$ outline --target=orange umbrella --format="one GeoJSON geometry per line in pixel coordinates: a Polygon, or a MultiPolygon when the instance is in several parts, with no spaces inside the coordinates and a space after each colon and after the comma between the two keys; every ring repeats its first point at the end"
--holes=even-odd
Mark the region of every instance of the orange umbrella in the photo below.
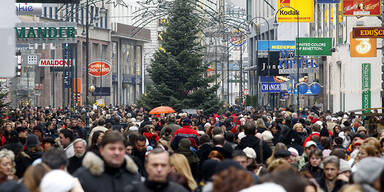
{"type": "Polygon", "coordinates": [[[168,106],[160,106],[158,107],[157,107],[153,109],[148,113],[151,114],[159,114],[168,113],[172,113],[177,112],[174,109],[168,106]]]}

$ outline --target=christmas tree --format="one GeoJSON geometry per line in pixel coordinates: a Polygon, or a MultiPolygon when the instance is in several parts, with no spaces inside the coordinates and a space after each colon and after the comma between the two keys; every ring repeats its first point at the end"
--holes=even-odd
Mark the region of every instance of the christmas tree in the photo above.
{"type": "Polygon", "coordinates": [[[203,47],[199,44],[201,35],[198,25],[201,22],[194,11],[195,5],[189,0],[175,0],[172,7],[169,11],[169,23],[165,31],[162,35],[162,47],[155,54],[151,62],[151,69],[148,70],[152,78],[154,85],[148,88],[146,93],[141,99],[139,103],[143,106],[150,109],[158,106],[165,105],[173,107],[175,110],[188,109],[202,109],[206,115],[220,110],[223,105],[217,96],[216,92],[219,85],[212,85],[217,76],[207,76],[207,70],[210,63],[203,63],[202,54],[203,47]]]}

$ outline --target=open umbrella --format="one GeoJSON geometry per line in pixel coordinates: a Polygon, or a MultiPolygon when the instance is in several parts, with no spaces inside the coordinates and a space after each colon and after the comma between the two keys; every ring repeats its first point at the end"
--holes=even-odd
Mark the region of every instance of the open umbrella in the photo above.
{"type": "Polygon", "coordinates": [[[157,107],[153,109],[148,113],[151,114],[159,114],[168,113],[172,113],[177,112],[174,109],[168,106],[160,106],[158,107],[157,107]]]}

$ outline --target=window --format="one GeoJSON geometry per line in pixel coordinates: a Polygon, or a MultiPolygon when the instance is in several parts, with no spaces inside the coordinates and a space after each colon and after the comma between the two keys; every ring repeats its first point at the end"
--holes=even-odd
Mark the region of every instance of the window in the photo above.
{"type": "Polygon", "coordinates": [[[74,22],[79,23],[79,4],[76,4],[76,13],[75,18],[76,16],[75,20],[77,20],[74,22]]]}
{"type": "Polygon", "coordinates": [[[52,16],[53,12],[52,14],[53,10],[52,7],[49,7],[49,18],[53,18],[52,16]]]}
{"type": "Polygon", "coordinates": [[[108,13],[106,10],[105,17],[105,27],[107,30],[108,26],[108,13]]]}
{"type": "Polygon", "coordinates": [[[44,7],[44,11],[43,16],[46,17],[47,17],[47,7],[44,7]]]}
{"type": "Polygon", "coordinates": [[[94,8],[92,5],[90,8],[90,23],[93,23],[94,15],[94,8]]]}
{"type": "Polygon", "coordinates": [[[81,8],[81,24],[84,25],[84,8],[81,8]]]}
{"type": "Polygon", "coordinates": [[[55,18],[57,21],[58,17],[58,7],[55,7],[55,18]]]}

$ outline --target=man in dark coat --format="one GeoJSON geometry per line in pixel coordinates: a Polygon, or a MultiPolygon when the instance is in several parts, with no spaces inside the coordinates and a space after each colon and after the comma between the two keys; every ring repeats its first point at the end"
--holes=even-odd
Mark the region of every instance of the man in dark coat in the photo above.
{"type": "Polygon", "coordinates": [[[323,177],[317,178],[317,181],[321,189],[325,192],[338,192],[343,186],[345,184],[348,182],[348,178],[345,176],[344,180],[339,179],[343,177],[338,177],[339,170],[340,164],[339,159],[335,156],[329,156],[323,161],[324,169],[324,173],[323,177]]]}
{"type": "Polygon", "coordinates": [[[242,150],[247,147],[250,147],[254,149],[257,155],[256,160],[259,163],[266,162],[267,159],[271,156],[272,152],[271,148],[269,146],[266,142],[262,142],[260,139],[255,136],[256,132],[256,128],[254,124],[249,123],[245,125],[245,129],[244,132],[246,136],[247,137],[242,138],[239,144],[236,148],[237,149],[242,150]]]}
{"type": "Polygon", "coordinates": [[[75,155],[68,160],[69,162],[67,169],[70,174],[73,174],[76,170],[82,166],[82,162],[86,151],[86,141],[83,139],[79,139],[76,139],[73,143],[75,155]]]}
{"type": "Polygon", "coordinates": [[[147,174],[148,172],[148,177],[146,181],[141,183],[132,185],[125,188],[125,192],[138,192],[136,191],[145,192],[160,192],[158,191],[165,192],[186,192],[188,190],[178,184],[169,181],[167,177],[171,169],[169,158],[169,153],[166,151],[159,148],[156,148],[149,153],[147,159],[145,163],[145,167],[147,174]]]}
{"type": "Polygon", "coordinates": [[[117,131],[113,131],[108,133],[104,136],[99,149],[100,156],[89,151],[85,156],[83,162],[83,166],[74,173],[74,176],[78,178],[84,190],[84,191],[101,192],[109,191],[110,192],[122,192],[126,186],[140,182],[140,176],[138,173],[138,168],[131,158],[125,155],[125,137],[117,131]]]}

